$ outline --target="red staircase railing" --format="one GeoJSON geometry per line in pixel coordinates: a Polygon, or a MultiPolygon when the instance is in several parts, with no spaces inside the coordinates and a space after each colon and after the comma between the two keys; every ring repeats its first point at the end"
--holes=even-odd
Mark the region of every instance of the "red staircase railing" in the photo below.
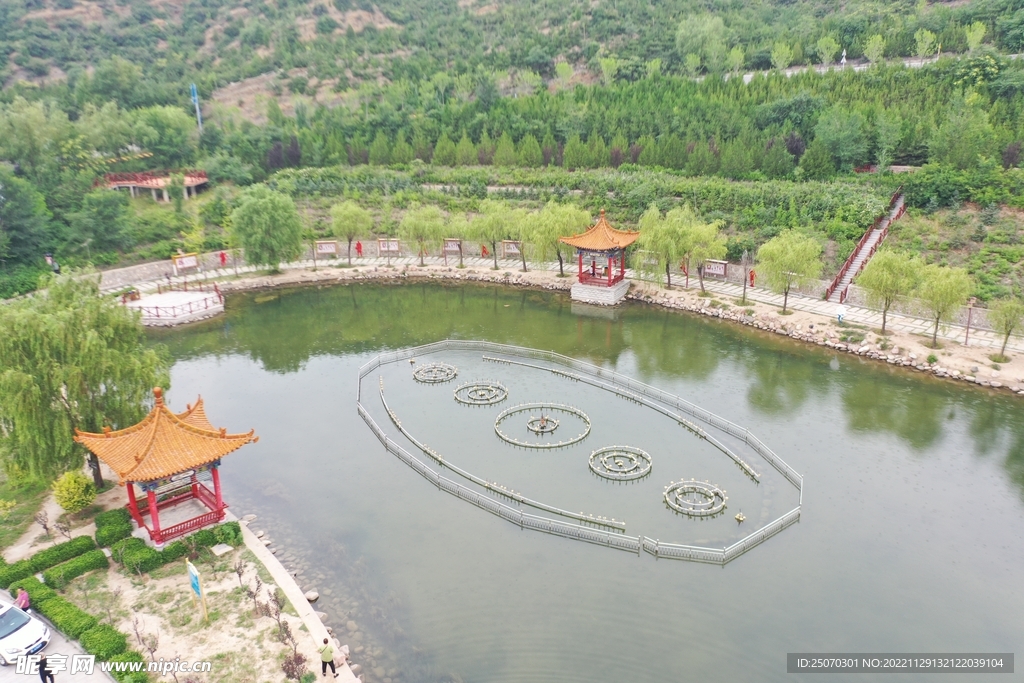
{"type": "MultiPolygon", "coordinates": [[[[855,259],[871,235],[881,222],[887,219],[902,194],[902,185],[892,195],[885,214],[875,219],[871,227],[864,233],[854,249],[845,261],[843,265],[826,290],[824,298],[829,299],[844,277],[852,266],[855,259]]],[[[887,235],[891,223],[903,215],[905,204],[885,227],[880,238],[872,248],[867,257],[870,258],[887,235]]],[[[841,302],[846,298],[846,291],[841,294],[841,302]]],[[[862,267],[868,260],[862,261],[862,267]]]]}

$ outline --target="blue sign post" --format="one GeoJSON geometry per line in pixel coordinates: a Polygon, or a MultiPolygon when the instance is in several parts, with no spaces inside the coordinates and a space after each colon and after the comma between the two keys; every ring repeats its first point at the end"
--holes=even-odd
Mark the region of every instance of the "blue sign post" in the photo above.
{"type": "Polygon", "coordinates": [[[190,88],[191,94],[191,98],[195,108],[198,128],[200,135],[203,131],[203,126],[199,98],[196,86],[193,82],[190,88]]]}
{"type": "Polygon", "coordinates": [[[192,590],[194,592],[193,601],[195,605],[195,597],[200,598],[204,621],[208,621],[208,614],[205,593],[202,586],[200,573],[196,567],[186,558],[186,566],[192,590]]]}

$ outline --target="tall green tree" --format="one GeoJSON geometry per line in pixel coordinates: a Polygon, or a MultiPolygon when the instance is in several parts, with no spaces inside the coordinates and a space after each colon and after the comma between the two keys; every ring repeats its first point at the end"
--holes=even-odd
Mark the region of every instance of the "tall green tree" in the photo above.
{"type": "Polygon", "coordinates": [[[490,245],[494,264],[493,269],[498,271],[497,252],[497,243],[508,238],[510,231],[508,223],[509,213],[509,208],[506,203],[498,200],[485,199],[480,203],[479,214],[473,217],[469,225],[469,232],[472,238],[486,244],[490,245]]]}
{"type": "MultiPolygon", "coordinates": [[[[106,425],[118,429],[133,425],[147,413],[154,386],[169,386],[169,360],[164,348],[148,343],[136,312],[99,293],[98,277],[62,277],[51,280],[45,293],[0,306],[0,460],[9,477],[47,482],[66,471],[78,469],[86,452],[73,442],[74,428],[99,433],[106,425]]],[[[97,458],[88,455],[97,489],[103,485],[97,458]]]]}
{"type": "Polygon", "coordinates": [[[934,33],[921,27],[915,34],[916,52],[917,56],[923,59],[929,56],[934,52],[936,43],[936,37],[934,33]]]}
{"type": "Polygon", "coordinates": [[[412,146],[405,140],[405,135],[400,133],[397,137],[394,146],[391,151],[390,163],[399,164],[406,164],[412,161],[415,157],[415,152],[412,146]]]}
{"type": "Polygon", "coordinates": [[[924,264],[919,258],[906,253],[884,250],[874,255],[856,281],[857,285],[865,289],[871,304],[881,306],[883,311],[881,334],[885,335],[888,310],[900,297],[909,295],[915,288],[921,275],[924,264]]]}
{"type": "Polygon", "coordinates": [[[585,168],[588,164],[588,151],[586,145],[581,141],[579,136],[574,134],[566,143],[563,155],[563,166],[568,169],[572,170],[581,168],[585,168]]]}
{"type": "Polygon", "coordinates": [[[793,286],[799,286],[820,275],[823,266],[820,260],[821,246],[816,240],[792,230],[786,230],[762,245],[757,252],[759,274],[773,291],[784,294],[783,313],[787,310],[788,296],[793,286]]]}
{"type": "Polygon", "coordinates": [[[830,35],[826,35],[819,38],[815,46],[821,64],[826,67],[833,62],[835,56],[838,52],[840,48],[839,43],[830,35]]]}
{"type": "Polygon", "coordinates": [[[803,177],[808,180],[827,180],[836,175],[836,163],[833,156],[824,142],[815,139],[807,148],[800,160],[799,168],[803,171],[803,177]]]}
{"type": "Polygon", "coordinates": [[[442,133],[438,140],[434,150],[433,159],[433,164],[444,166],[454,166],[456,163],[456,147],[446,133],[442,133]]]}
{"type": "Polygon", "coordinates": [[[84,197],[80,211],[73,213],[69,216],[72,232],[69,238],[76,247],[88,244],[91,249],[102,251],[122,248],[129,245],[131,222],[129,215],[129,201],[126,193],[107,189],[101,189],[89,193],[84,197]]]}
{"type": "Polygon", "coordinates": [[[369,148],[369,163],[372,165],[387,165],[391,159],[391,151],[389,142],[387,136],[383,130],[378,130],[369,148]]]}
{"type": "Polygon", "coordinates": [[[772,66],[779,71],[785,71],[792,62],[794,56],[792,48],[786,43],[782,41],[777,41],[774,45],[770,53],[772,66]]]}
{"type": "Polygon", "coordinates": [[[1012,296],[996,300],[989,309],[988,318],[995,330],[1004,337],[999,355],[1005,358],[1006,347],[1011,334],[1020,327],[1024,319],[1024,303],[1017,297],[1012,296]]]}
{"type": "Polygon", "coordinates": [[[877,33],[869,38],[864,48],[864,56],[873,64],[880,62],[883,57],[885,49],[885,38],[877,33]]]}
{"type": "Polygon", "coordinates": [[[413,207],[406,212],[399,224],[399,234],[401,238],[409,242],[416,242],[422,267],[425,265],[424,257],[429,247],[442,239],[445,227],[445,217],[443,213],[437,206],[431,205],[413,207]]]}
{"type": "Polygon", "coordinates": [[[472,166],[479,164],[476,146],[472,142],[465,132],[456,147],[456,164],[459,166],[472,166]]]}
{"type": "Polygon", "coordinates": [[[570,252],[571,248],[561,242],[560,238],[582,233],[592,222],[590,214],[573,204],[560,204],[551,200],[532,219],[532,243],[538,260],[545,261],[553,255],[558,259],[560,276],[564,276],[564,255],[570,252]]]}
{"type": "Polygon", "coordinates": [[[302,253],[303,233],[302,223],[294,202],[289,196],[269,189],[264,185],[257,185],[245,191],[241,196],[238,205],[231,214],[231,229],[235,242],[243,247],[248,264],[270,266],[274,271],[278,271],[281,263],[294,260],[302,253]]]}
{"type": "Polygon", "coordinates": [[[43,251],[52,243],[51,226],[51,214],[46,205],[43,195],[28,181],[17,177],[4,166],[0,164],[0,258],[9,258],[24,263],[41,260],[43,251]]]}
{"type": "Polygon", "coordinates": [[[718,73],[722,69],[725,60],[727,37],[727,30],[721,17],[708,13],[686,15],[681,21],[677,29],[676,38],[676,49],[679,55],[685,59],[686,55],[693,54],[699,56],[709,71],[713,73],[718,73]]]}
{"type": "Polygon", "coordinates": [[[972,279],[965,269],[928,264],[921,271],[921,277],[915,294],[925,303],[934,321],[932,345],[937,347],[937,334],[941,322],[949,320],[961,305],[965,302],[973,287],[972,279]]]}
{"type": "Polygon", "coordinates": [[[726,254],[727,250],[726,239],[718,233],[723,221],[702,222],[698,219],[692,222],[689,228],[686,243],[688,250],[688,259],[697,269],[701,292],[706,294],[703,277],[704,264],[709,260],[722,259],[726,254]]]}
{"type": "MultiPolygon", "coordinates": [[[[685,253],[685,236],[682,229],[683,221],[670,219],[662,216],[657,206],[653,203],[641,217],[638,225],[640,233],[636,243],[638,248],[636,256],[638,270],[646,270],[653,265],[659,270],[664,269],[667,289],[671,289],[671,268],[675,266],[685,253]]],[[[673,219],[680,218],[678,214],[673,219]]]]}
{"type": "Polygon", "coordinates": [[[531,134],[526,134],[519,143],[518,156],[519,164],[526,167],[533,168],[537,168],[543,165],[543,155],[542,150],[535,136],[531,134]]]}
{"type": "Polygon", "coordinates": [[[372,213],[361,207],[354,201],[350,200],[332,206],[330,211],[332,222],[332,233],[339,238],[347,239],[347,254],[348,264],[351,265],[351,250],[353,240],[362,235],[370,235],[374,224],[372,213]]]}
{"type": "Polygon", "coordinates": [[[498,141],[494,156],[494,165],[504,167],[509,167],[516,166],[518,161],[513,140],[507,132],[503,132],[498,141]]]}
{"type": "Polygon", "coordinates": [[[820,141],[828,149],[843,171],[851,171],[853,167],[865,159],[867,151],[867,141],[864,130],[865,122],[861,114],[840,106],[835,106],[822,114],[815,128],[815,141],[820,141]]]}

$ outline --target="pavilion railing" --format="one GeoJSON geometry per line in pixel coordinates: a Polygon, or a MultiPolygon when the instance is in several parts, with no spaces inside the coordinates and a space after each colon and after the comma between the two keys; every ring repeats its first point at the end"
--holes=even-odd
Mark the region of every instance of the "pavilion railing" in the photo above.
{"type": "Polygon", "coordinates": [[[624,273],[615,274],[609,279],[607,275],[603,276],[599,275],[591,275],[589,272],[585,271],[578,277],[578,281],[583,284],[599,286],[610,286],[622,281],[626,278],[624,273]]]}
{"type": "Polygon", "coordinates": [[[522,527],[638,553],[642,550],[659,558],[679,559],[723,565],[800,520],[803,478],[748,430],[672,394],[607,369],[552,352],[476,340],[447,340],[419,346],[381,353],[360,367],[357,384],[357,411],[386,449],[438,488],[522,527]],[[666,543],[645,536],[637,537],[525,513],[522,509],[510,506],[444,477],[392,440],[371,416],[361,402],[361,387],[363,378],[383,365],[443,350],[488,351],[552,362],[595,375],[674,407],[743,441],[776,468],[799,492],[798,506],[772,522],[725,548],[715,548],[666,543]]]}
{"type": "Polygon", "coordinates": [[[187,534],[213,524],[219,522],[223,515],[223,511],[211,511],[196,517],[160,530],[159,533],[153,535],[160,537],[153,539],[158,542],[164,542],[187,534]]]}

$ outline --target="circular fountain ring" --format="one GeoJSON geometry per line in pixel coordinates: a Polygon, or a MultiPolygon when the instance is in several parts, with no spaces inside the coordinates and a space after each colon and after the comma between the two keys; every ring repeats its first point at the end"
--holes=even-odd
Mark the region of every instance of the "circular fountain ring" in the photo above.
{"type": "Polygon", "coordinates": [[[492,405],[505,400],[509,394],[507,388],[497,381],[479,381],[466,383],[456,388],[454,392],[454,397],[457,402],[467,405],[492,405]]]}
{"type": "Polygon", "coordinates": [[[596,475],[609,479],[619,481],[628,481],[640,479],[648,475],[652,468],[652,458],[648,453],[638,448],[627,446],[609,446],[594,451],[589,458],[589,467],[596,475]]]}
{"type": "Polygon", "coordinates": [[[725,492],[716,485],[695,480],[686,480],[678,482],[673,482],[665,489],[664,498],[666,504],[676,512],[693,517],[712,517],[724,511],[727,499],[725,492]]]}
{"type": "Polygon", "coordinates": [[[436,362],[420,366],[413,373],[414,379],[423,383],[441,383],[449,381],[455,378],[457,374],[457,369],[455,366],[441,362],[436,362]]]}
{"type": "Polygon", "coordinates": [[[503,440],[511,444],[528,448],[549,449],[564,447],[580,442],[589,435],[591,428],[590,418],[582,411],[576,408],[561,404],[535,403],[528,403],[511,407],[501,412],[496,418],[494,427],[497,435],[503,440]],[[528,431],[541,436],[551,434],[560,424],[559,420],[551,417],[551,413],[559,413],[576,417],[583,422],[584,428],[580,433],[563,441],[553,442],[529,442],[518,439],[502,431],[501,424],[513,416],[535,412],[540,414],[531,414],[526,424],[528,431]]]}

